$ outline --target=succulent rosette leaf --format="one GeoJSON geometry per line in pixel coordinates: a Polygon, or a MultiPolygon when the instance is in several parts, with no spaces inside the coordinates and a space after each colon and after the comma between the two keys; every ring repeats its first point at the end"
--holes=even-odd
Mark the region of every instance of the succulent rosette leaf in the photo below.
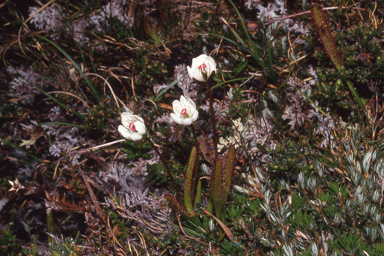
{"type": "Polygon", "coordinates": [[[187,68],[190,78],[201,82],[206,82],[210,80],[216,73],[217,72],[215,60],[211,57],[204,54],[203,54],[195,58],[193,58],[191,67],[188,66],[187,68]]]}
{"type": "Polygon", "coordinates": [[[144,122],[144,120],[140,117],[136,115],[132,115],[131,113],[127,112],[123,112],[121,115],[121,119],[122,125],[119,125],[118,130],[123,137],[128,140],[136,141],[141,140],[143,136],[146,132],[146,128],[144,122]]]}
{"type": "Polygon", "coordinates": [[[173,101],[173,111],[175,112],[170,114],[170,115],[176,123],[183,125],[188,125],[192,124],[192,122],[196,121],[198,117],[198,111],[196,110],[196,106],[194,102],[189,98],[185,98],[184,96],[181,96],[180,101],[178,100],[173,101]]]}

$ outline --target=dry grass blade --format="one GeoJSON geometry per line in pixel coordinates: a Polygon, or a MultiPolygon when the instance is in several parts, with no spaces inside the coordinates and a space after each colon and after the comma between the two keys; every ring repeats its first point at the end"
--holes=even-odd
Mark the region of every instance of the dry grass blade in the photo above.
{"type": "Polygon", "coordinates": [[[233,233],[232,233],[228,227],[217,218],[206,210],[204,208],[204,213],[208,215],[214,219],[221,227],[224,231],[227,236],[231,239],[235,238],[234,237],[233,233]]]}
{"type": "Polygon", "coordinates": [[[84,100],[77,96],[71,93],[62,91],[53,91],[46,93],[49,94],[65,94],[73,97],[79,100],[86,105],[89,110],[90,107],[89,106],[84,100]]]}
{"type": "Polygon", "coordinates": [[[111,229],[109,221],[109,216],[108,214],[107,221],[107,226],[109,230],[111,235],[112,235],[113,239],[113,243],[116,244],[116,243],[121,247],[122,247],[118,240],[117,239],[114,234],[115,232],[111,229]]]}
{"type": "MultiPolygon", "coordinates": [[[[111,86],[107,80],[108,79],[106,79],[99,75],[94,73],[87,73],[84,75],[93,75],[98,77],[102,79],[108,86],[117,105],[118,109],[120,107],[119,105],[119,101],[124,107],[125,105],[115,94],[111,86]]],[[[105,94],[105,89],[104,92],[105,94]]]]}
{"type": "Polygon", "coordinates": [[[105,214],[103,213],[95,195],[94,194],[91,187],[88,182],[88,178],[83,172],[79,165],[79,170],[83,178],[85,184],[87,188],[89,194],[95,207],[97,213],[101,219],[105,222],[106,218],[105,214]]]}

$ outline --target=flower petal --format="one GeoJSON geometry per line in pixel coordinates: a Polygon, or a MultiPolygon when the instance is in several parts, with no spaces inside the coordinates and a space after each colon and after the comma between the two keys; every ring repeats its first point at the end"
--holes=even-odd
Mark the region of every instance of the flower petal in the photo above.
{"type": "Polygon", "coordinates": [[[215,61],[212,57],[208,56],[207,57],[206,61],[210,63],[212,66],[212,67],[216,67],[216,65],[215,61]]]}
{"type": "Polygon", "coordinates": [[[182,94],[180,98],[180,103],[183,109],[184,108],[185,108],[187,104],[186,105],[187,100],[186,99],[182,94]]]}
{"type": "Polygon", "coordinates": [[[197,110],[195,110],[195,111],[192,115],[191,120],[192,118],[192,122],[196,121],[198,118],[199,114],[197,110]]]}
{"type": "Polygon", "coordinates": [[[175,100],[174,100],[172,104],[174,113],[180,116],[181,112],[182,111],[183,107],[180,102],[181,101],[175,100]]]}
{"type": "Polygon", "coordinates": [[[187,126],[187,125],[191,125],[192,123],[192,119],[191,118],[187,118],[182,120],[182,125],[187,126]]]}
{"type": "Polygon", "coordinates": [[[203,75],[202,77],[201,70],[197,68],[195,70],[195,79],[201,82],[204,82],[203,75]]]}
{"type": "Polygon", "coordinates": [[[130,122],[132,114],[128,112],[124,112],[122,113],[121,114],[121,124],[122,122],[123,126],[128,127],[128,126],[131,121],[130,122]]]}
{"type": "Polygon", "coordinates": [[[134,122],[135,127],[137,131],[137,133],[142,135],[146,133],[146,127],[144,123],[139,121],[135,121],[137,122],[134,122]]]}
{"type": "Polygon", "coordinates": [[[140,116],[136,115],[132,115],[132,116],[134,119],[134,121],[138,121],[144,123],[143,117],[142,119],[140,116]]]}
{"type": "Polygon", "coordinates": [[[186,99],[186,104],[190,106],[192,110],[196,110],[196,105],[194,101],[189,98],[186,99]]]}
{"type": "Polygon", "coordinates": [[[133,132],[124,127],[125,126],[119,125],[118,130],[122,136],[126,139],[130,140],[130,138],[133,132]]]}
{"type": "Polygon", "coordinates": [[[208,56],[206,54],[203,54],[199,55],[196,59],[199,61],[197,62],[201,62],[205,61],[208,56]]]}
{"type": "Polygon", "coordinates": [[[206,55],[207,54],[201,54],[201,55],[197,57],[192,59],[192,65],[191,67],[187,67],[188,73],[191,78],[201,82],[204,82],[204,78],[205,76],[202,75],[202,71],[203,69],[205,73],[206,72],[206,78],[210,78],[212,73],[215,72],[216,75],[216,71],[217,72],[215,60],[211,57],[206,55]],[[200,65],[205,64],[204,67],[200,65]]]}
{"type": "Polygon", "coordinates": [[[173,120],[178,124],[182,124],[183,118],[182,118],[179,116],[173,113],[170,114],[170,115],[173,120]]]}
{"type": "Polygon", "coordinates": [[[135,133],[131,135],[130,140],[135,141],[137,141],[142,139],[143,135],[138,133],[135,133]]]}

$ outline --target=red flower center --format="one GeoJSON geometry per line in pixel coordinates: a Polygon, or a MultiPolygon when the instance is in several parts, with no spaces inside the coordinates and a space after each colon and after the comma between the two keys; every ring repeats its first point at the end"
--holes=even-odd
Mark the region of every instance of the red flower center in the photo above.
{"type": "Polygon", "coordinates": [[[186,116],[187,112],[187,109],[182,109],[181,113],[180,113],[183,117],[186,116]]]}
{"type": "Polygon", "coordinates": [[[202,67],[204,69],[208,66],[204,63],[199,66],[198,67],[199,71],[202,67]]]}
{"type": "Polygon", "coordinates": [[[136,129],[134,123],[129,123],[128,128],[132,131],[136,131],[136,129]]]}

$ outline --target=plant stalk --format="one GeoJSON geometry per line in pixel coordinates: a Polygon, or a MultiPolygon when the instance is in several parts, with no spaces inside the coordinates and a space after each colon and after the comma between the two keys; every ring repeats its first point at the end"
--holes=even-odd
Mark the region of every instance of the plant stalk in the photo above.
{"type": "Polygon", "coordinates": [[[359,95],[354,88],[351,81],[349,80],[345,80],[346,83],[350,91],[351,91],[355,98],[361,110],[364,107],[365,103],[366,103],[364,98],[359,96],[359,95]]]}
{"type": "Polygon", "coordinates": [[[177,200],[181,203],[183,202],[176,186],[176,184],[173,177],[172,173],[169,166],[166,161],[164,157],[155,146],[149,138],[146,138],[149,143],[150,143],[152,147],[156,152],[159,156],[162,162],[166,168],[169,176],[171,180],[173,186],[176,193],[177,200]]]}

